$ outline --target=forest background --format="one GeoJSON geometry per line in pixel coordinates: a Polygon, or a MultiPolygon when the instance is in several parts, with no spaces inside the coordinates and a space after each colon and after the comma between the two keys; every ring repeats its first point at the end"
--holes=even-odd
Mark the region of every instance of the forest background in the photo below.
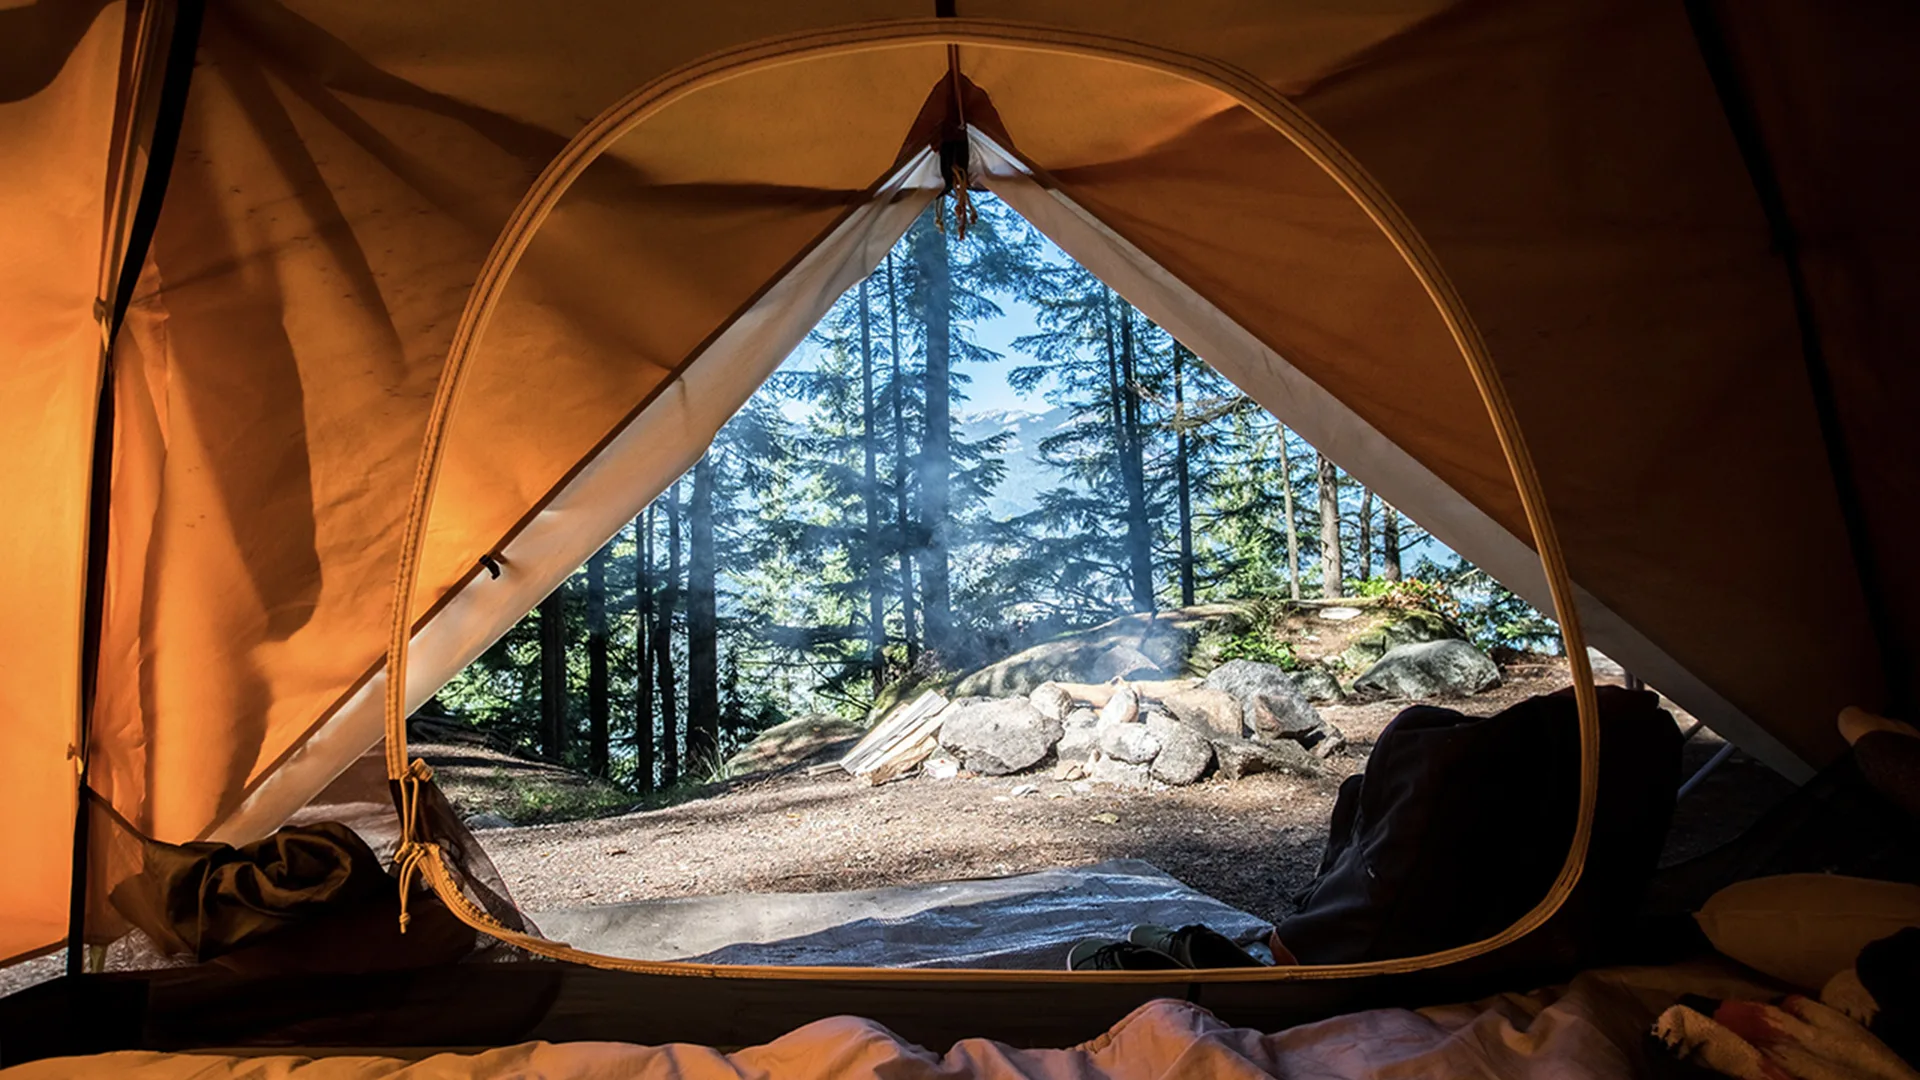
{"type": "MultiPolygon", "coordinates": [[[[724,428],[697,464],[435,697],[435,705],[508,749],[579,769],[638,797],[707,780],[753,734],[793,716],[826,711],[860,719],[892,681],[968,669],[1046,638],[1125,614],[1214,602],[1245,603],[1408,592],[1451,616],[1484,648],[1556,649],[1554,624],[1387,505],[990,196],[963,234],[939,199],[724,428]]],[[[1256,626],[1246,651],[1286,664],[1285,643],[1259,641],[1256,626]]]]}

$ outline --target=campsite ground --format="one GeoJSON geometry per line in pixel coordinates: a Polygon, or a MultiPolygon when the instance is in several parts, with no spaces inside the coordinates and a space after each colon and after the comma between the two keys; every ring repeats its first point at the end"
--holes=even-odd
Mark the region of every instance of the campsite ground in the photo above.
{"type": "MultiPolygon", "coordinates": [[[[660,810],[589,821],[487,831],[480,834],[518,902],[530,912],[631,900],[741,892],[808,892],[1010,874],[1124,857],[1144,858],[1195,887],[1266,919],[1287,914],[1289,896],[1308,881],[1318,864],[1339,782],[1362,768],[1374,741],[1405,701],[1322,709],[1351,741],[1323,778],[1302,780],[1272,774],[1148,792],[1055,782],[1048,773],[993,778],[909,779],[873,788],[837,772],[816,776],[793,773],[660,810]]],[[[1787,788],[1763,766],[1736,754],[1684,809],[1669,848],[1673,856],[1697,853],[1732,836],[1787,788]]],[[[1505,667],[1503,686],[1450,705],[1478,716],[1568,684],[1565,663],[1558,659],[1526,658],[1505,667]]],[[[1689,772],[1723,744],[1704,730],[1686,747],[1689,772]]]]}
{"type": "MultiPolygon", "coordinates": [[[[1076,788],[1037,776],[941,780],[908,779],[874,789],[838,773],[809,777],[798,772],[659,810],[479,833],[518,902],[530,912],[633,900],[750,891],[822,891],[1006,874],[1127,857],[1145,858],[1196,888],[1267,919],[1288,913],[1288,897],[1311,877],[1318,863],[1339,781],[1360,770],[1380,731],[1407,702],[1323,708],[1351,741],[1322,779],[1300,780],[1271,775],[1148,792],[1076,788]],[[1038,790],[1015,796],[1023,784],[1038,790]]],[[[1761,763],[1736,752],[1680,806],[1667,847],[1667,862],[1698,854],[1734,837],[1792,788],[1761,763]]],[[[1503,667],[1504,685],[1451,706],[1479,716],[1568,684],[1564,660],[1531,657],[1503,667]]],[[[548,769],[468,746],[419,746],[456,787],[526,779],[517,769],[548,769]]],[[[58,954],[0,969],[0,996],[58,975],[64,961],[58,954]]],[[[1704,729],[1686,745],[1684,771],[1689,775],[1725,744],[1704,729]]],[[[591,812],[601,800],[580,792],[542,810],[591,812]]],[[[125,966],[117,951],[107,966],[125,966]]]]}

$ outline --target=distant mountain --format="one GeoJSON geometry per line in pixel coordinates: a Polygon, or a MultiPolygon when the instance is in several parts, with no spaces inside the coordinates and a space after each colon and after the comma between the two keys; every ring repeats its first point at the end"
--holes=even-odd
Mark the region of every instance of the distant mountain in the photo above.
{"type": "Polygon", "coordinates": [[[1063,406],[1039,412],[1015,409],[997,409],[958,413],[955,417],[956,431],[967,440],[978,440],[1004,432],[1012,434],[1012,441],[1002,453],[1008,472],[987,504],[994,518],[1008,518],[1036,509],[1038,495],[1041,491],[1058,486],[1065,480],[1062,472],[1046,464],[1039,456],[1039,442],[1071,422],[1071,411],[1063,406]]]}

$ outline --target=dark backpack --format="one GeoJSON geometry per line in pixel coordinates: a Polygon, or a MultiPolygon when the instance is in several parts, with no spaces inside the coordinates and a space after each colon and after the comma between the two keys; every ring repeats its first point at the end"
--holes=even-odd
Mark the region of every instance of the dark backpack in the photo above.
{"type": "MultiPolygon", "coordinates": [[[[1317,878],[1295,898],[1299,912],[1278,924],[1279,940],[1304,964],[1348,963],[1414,956],[1482,940],[1511,925],[1546,895],[1570,848],[1580,789],[1577,709],[1570,689],[1519,703],[1492,717],[1474,718],[1446,708],[1419,705],[1401,712],[1383,731],[1362,774],[1343,783],[1334,809],[1326,851],[1317,878]]],[[[1547,924],[1501,954],[1514,965],[1583,964],[1604,953],[1627,926],[1659,858],[1679,785],[1681,736],[1653,693],[1600,687],[1601,751],[1596,822],[1582,877],[1572,897],[1547,924]]]]}

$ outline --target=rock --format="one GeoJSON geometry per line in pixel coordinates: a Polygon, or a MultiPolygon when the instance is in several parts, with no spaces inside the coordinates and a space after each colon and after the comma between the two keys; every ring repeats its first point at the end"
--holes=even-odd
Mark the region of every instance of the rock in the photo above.
{"type": "Polygon", "coordinates": [[[1324,722],[1322,735],[1316,740],[1308,744],[1308,748],[1317,757],[1323,760],[1330,758],[1344,749],[1348,743],[1343,731],[1330,722],[1324,722]]]}
{"type": "Polygon", "coordinates": [[[1146,721],[1146,728],[1160,743],[1159,753],[1152,760],[1150,771],[1151,777],[1165,783],[1179,785],[1189,784],[1199,779],[1213,762],[1213,749],[1207,738],[1188,723],[1163,714],[1151,714],[1146,721]]]}
{"type": "Polygon", "coordinates": [[[943,712],[938,742],[959,758],[967,770],[987,775],[1003,775],[1027,769],[1043,760],[1064,735],[1061,722],[1046,718],[1024,699],[956,702],[943,712]]]}
{"type": "Polygon", "coordinates": [[[474,831],[516,827],[514,822],[500,815],[488,812],[481,812],[469,816],[463,820],[468,829],[474,831]]]}
{"type": "Polygon", "coordinates": [[[1188,657],[1195,643],[1209,629],[1240,617],[1229,605],[1210,605],[1193,608],[1124,616],[1092,628],[1062,635],[965,674],[954,684],[953,693],[961,695],[1025,696],[1047,681],[1067,683],[1102,683],[1114,678],[1147,679],[1175,678],[1185,673],[1188,657]]]}
{"type": "Polygon", "coordinates": [[[1273,772],[1309,778],[1321,775],[1324,769],[1314,756],[1295,742],[1268,742],[1245,739],[1215,738],[1211,742],[1220,777],[1233,780],[1260,773],[1273,772]]]}
{"type": "Polygon", "coordinates": [[[835,760],[849,749],[869,730],[863,724],[830,714],[819,713],[800,716],[764,730],[726,762],[727,774],[738,776],[781,769],[816,759],[835,760]]]}
{"type": "Polygon", "coordinates": [[[1012,797],[1019,798],[1038,794],[1040,788],[1034,784],[1029,783],[1017,785],[1008,792],[1012,797]]]}
{"type": "Polygon", "coordinates": [[[1162,705],[1176,718],[1211,735],[1238,737],[1244,733],[1242,708],[1233,695],[1223,690],[1201,686],[1168,696],[1162,700],[1162,705]]]}
{"type": "Polygon", "coordinates": [[[1139,710],[1138,694],[1129,686],[1123,685],[1117,688],[1105,706],[1100,710],[1099,719],[1102,725],[1134,723],[1138,718],[1139,710]]]}
{"type": "Polygon", "coordinates": [[[1160,740],[1143,724],[1121,723],[1117,724],[1103,724],[1100,730],[1100,740],[1099,747],[1103,757],[1111,758],[1125,763],[1145,765],[1152,761],[1161,748],[1160,740]]]}
{"type": "Polygon", "coordinates": [[[921,766],[923,775],[931,779],[946,780],[955,778],[962,769],[961,759],[943,747],[935,750],[921,766]]]}
{"type": "Polygon", "coordinates": [[[1055,721],[1064,721],[1074,707],[1074,702],[1070,694],[1056,683],[1050,681],[1040,685],[1029,696],[1029,702],[1042,716],[1055,721]]]}
{"type": "Polygon", "coordinates": [[[1053,777],[1056,781],[1069,782],[1081,780],[1087,775],[1087,769],[1084,761],[1074,760],[1062,760],[1054,770],[1053,777]]]}
{"type": "Polygon", "coordinates": [[[1441,614],[1422,609],[1410,609],[1394,613],[1392,620],[1353,636],[1341,658],[1347,670],[1365,670],[1392,649],[1401,645],[1463,637],[1461,629],[1441,614]]]}
{"type": "Polygon", "coordinates": [[[1324,620],[1338,622],[1345,622],[1359,617],[1362,613],[1358,608],[1341,606],[1322,608],[1318,613],[1318,617],[1324,620]]]}
{"type": "Polygon", "coordinates": [[[1353,694],[1373,699],[1388,698],[1424,699],[1470,695],[1500,684],[1500,673],[1493,661],[1464,640],[1448,639],[1399,646],[1389,651],[1353,684],[1353,694]]]}
{"type": "Polygon", "coordinates": [[[1207,676],[1202,686],[1231,694],[1241,705],[1244,724],[1256,734],[1273,738],[1303,735],[1318,730],[1321,721],[1317,712],[1284,670],[1276,665],[1241,659],[1222,664],[1207,676]]]}
{"type": "Polygon", "coordinates": [[[1321,666],[1311,666],[1293,674],[1294,683],[1308,701],[1315,704],[1337,704],[1347,696],[1332,672],[1321,666]]]}
{"type": "Polygon", "coordinates": [[[1078,708],[1069,713],[1063,725],[1063,735],[1055,749],[1056,755],[1061,762],[1083,762],[1098,749],[1099,714],[1089,708],[1078,708]]]}
{"type": "Polygon", "coordinates": [[[1123,644],[1108,649],[1096,659],[1091,672],[1094,681],[1104,681],[1139,679],[1157,679],[1168,673],[1168,669],[1163,668],[1134,646],[1123,644]]]}
{"type": "Polygon", "coordinates": [[[1151,786],[1150,770],[1149,765],[1123,762],[1113,758],[1103,756],[1094,761],[1089,771],[1089,779],[1096,783],[1104,783],[1131,789],[1145,789],[1151,786]]]}

